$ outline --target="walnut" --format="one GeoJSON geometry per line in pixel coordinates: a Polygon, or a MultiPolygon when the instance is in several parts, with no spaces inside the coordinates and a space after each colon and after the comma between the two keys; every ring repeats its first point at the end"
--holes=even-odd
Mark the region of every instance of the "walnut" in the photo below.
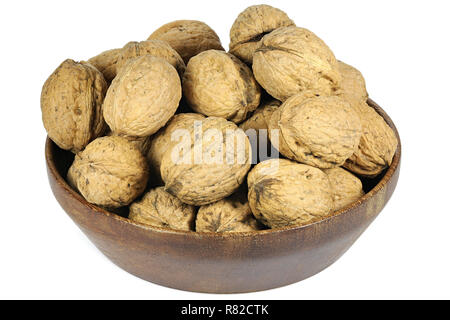
{"type": "Polygon", "coordinates": [[[271,100],[263,103],[253,112],[252,116],[238,126],[243,130],[246,131],[250,129],[255,129],[257,134],[261,130],[269,130],[269,123],[271,118],[274,111],[278,109],[281,104],[281,102],[277,100],[271,100]]]}
{"type": "Polygon", "coordinates": [[[276,100],[271,100],[262,103],[260,107],[258,107],[249,119],[240,124],[240,128],[245,131],[251,143],[253,159],[257,159],[258,163],[268,158],[269,154],[273,157],[278,153],[277,149],[269,143],[269,123],[272,115],[279,107],[281,103],[276,100]]]}
{"type": "Polygon", "coordinates": [[[106,136],[120,136],[126,139],[134,145],[140,150],[143,155],[146,155],[150,147],[151,142],[151,138],[149,136],[141,137],[136,137],[123,135],[119,135],[115,132],[109,131],[106,136]]]}
{"type": "Polygon", "coordinates": [[[106,126],[102,114],[102,106],[107,88],[107,84],[102,74],[94,67],[90,64],[85,62],[78,63],[70,59],[63,62],[52,74],[44,84],[41,95],[41,107],[43,123],[49,137],[61,148],[76,153],[84,149],[88,143],[105,132],[106,126]]]}
{"type": "Polygon", "coordinates": [[[116,208],[128,205],[143,192],[146,186],[148,178],[148,168],[145,158],[135,146],[124,138],[115,136],[97,138],[92,142],[81,152],[76,155],[73,163],[68,172],[68,180],[71,185],[82,194],[88,202],[109,208],[116,208]]]}
{"type": "Polygon", "coordinates": [[[358,70],[351,66],[340,61],[339,60],[338,64],[342,79],[341,84],[341,95],[355,108],[361,103],[367,102],[368,97],[365,81],[363,76],[358,70]]]}
{"type": "Polygon", "coordinates": [[[208,116],[222,117],[237,123],[241,122],[246,119],[248,113],[256,109],[259,104],[261,95],[260,87],[256,82],[250,69],[238,59],[232,55],[218,50],[205,51],[194,57],[189,62],[183,80],[183,91],[187,101],[193,110],[208,116]]]}
{"type": "Polygon", "coordinates": [[[193,226],[196,215],[196,210],[193,206],[182,203],[179,199],[165,191],[163,187],[158,187],[151,190],[144,195],[142,199],[131,204],[130,208],[129,219],[136,222],[151,226],[161,227],[176,230],[180,230],[189,231],[193,230],[193,226]]]}
{"type": "Polygon", "coordinates": [[[247,200],[247,195],[243,192],[240,191],[223,200],[207,205],[201,206],[198,212],[196,220],[196,232],[216,232],[220,233],[225,232],[249,232],[259,230],[261,227],[253,215],[247,200]]]}
{"type": "Polygon", "coordinates": [[[269,130],[269,136],[273,145],[287,158],[320,168],[330,168],[340,166],[357,150],[362,132],[360,119],[347,101],[340,97],[334,96],[321,96],[319,91],[306,91],[288,98],[272,115],[269,126],[271,130],[279,130],[275,140],[269,130]]]}
{"type": "Polygon", "coordinates": [[[327,174],[331,185],[333,195],[334,203],[334,210],[336,211],[343,208],[361,198],[364,194],[364,193],[360,179],[355,176],[351,173],[339,167],[338,168],[326,169],[322,170],[327,174]]]}
{"type": "Polygon", "coordinates": [[[366,103],[368,96],[364,78],[360,72],[353,67],[342,62],[339,62],[339,67],[342,77],[342,81],[341,85],[342,89],[340,94],[347,100],[358,114],[361,120],[362,128],[362,134],[358,148],[354,154],[346,162],[344,166],[351,171],[362,176],[373,177],[379,174],[391,164],[394,155],[396,151],[398,142],[394,132],[377,112],[366,103]]]}
{"type": "Polygon", "coordinates": [[[161,175],[167,191],[186,203],[198,206],[215,202],[232,194],[242,183],[251,165],[250,143],[244,132],[233,123],[222,118],[210,117],[198,122],[194,128],[189,128],[188,135],[183,143],[172,146],[170,152],[165,153],[161,162],[161,175]]]}
{"type": "Polygon", "coordinates": [[[200,21],[190,20],[179,20],[163,25],[149,36],[148,40],[157,39],[167,42],[170,46],[178,52],[186,64],[187,64],[190,58],[204,51],[212,49],[220,50],[224,50],[222,46],[219,38],[215,32],[206,24],[200,21]]]}
{"type": "Polygon", "coordinates": [[[288,226],[295,226],[307,224],[322,219],[332,212],[333,208],[333,197],[329,180],[326,174],[319,169],[306,165],[283,159],[271,159],[260,163],[251,170],[248,176],[248,184],[249,192],[248,197],[250,206],[255,217],[264,224],[272,228],[278,228],[288,226]]]}
{"type": "Polygon", "coordinates": [[[117,76],[113,81],[107,93],[104,103],[104,117],[111,130],[120,135],[124,135],[138,137],[143,137],[151,135],[156,132],[167,123],[170,118],[176,113],[181,96],[181,83],[175,68],[163,59],[147,55],[145,55],[131,60],[122,68],[117,76]]]}
{"type": "Polygon", "coordinates": [[[184,128],[189,129],[194,127],[194,122],[203,120],[205,118],[203,115],[195,113],[184,113],[176,115],[168,122],[166,126],[157,132],[151,139],[150,145],[147,153],[147,157],[151,174],[152,182],[156,185],[163,184],[160,171],[161,161],[163,156],[170,148],[173,143],[178,143],[179,141],[172,141],[172,134],[175,130],[184,128]]]}
{"type": "Polygon", "coordinates": [[[373,177],[379,174],[390,165],[397,149],[398,141],[394,132],[379,114],[365,102],[358,104],[355,108],[361,120],[362,128],[362,134],[359,145],[355,153],[345,162],[344,167],[357,174],[362,176],[373,177]]]}
{"type": "Polygon", "coordinates": [[[122,67],[126,64],[129,59],[134,58],[145,55],[149,55],[160,58],[164,59],[175,68],[180,76],[181,78],[185,70],[186,66],[179,54],[168,44],[166,42],[158,40],[146,40],[148,41],[134,42],[130,42],[124,46],[120,53],[117,63],[117,70],[120,71],[122,67]]]}
{"type": "Polygon", "coordinates": [[[230,52],[246,63],[251,64],[253,59],[253,55],[255,51],[259,46],[261,38],[272,31],[281,27],[295,26],[295,24],[282,10],[266,5],[256,5],[249,7],[239,14],[230,31],[230,52]]]}
{"type": "Polygon", "coordinates": [[[87,61],[97,68],[103,75],[106,81],[109,83],[116,77],[117,71],[116,65],[122,49],[113,49],[102,52],[98,55],[90,59],[87,61]]]}
{"type": "Polygon", "coordinates": [[[264,36],[261,41],[261,45],[255,52],[253,58],[253,70],[256,79],[259,83],[270,95],[279,100],[284,101],[293,95],[305,90],[312,89],[319,89],[324,92],[331,94],[336,91],[341,80],[337,62],[333,53],[324,42],[313,33],[306,29],[295,27],[282,27],[264,36]]]}

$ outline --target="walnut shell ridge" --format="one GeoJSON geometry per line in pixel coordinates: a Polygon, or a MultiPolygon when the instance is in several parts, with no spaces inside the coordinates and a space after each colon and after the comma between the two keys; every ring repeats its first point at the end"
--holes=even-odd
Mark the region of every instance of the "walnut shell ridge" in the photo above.
{"type": "Polygon", "coordinates": [[[208,205],[201,206],[199,209],[196,220],[196,232],[215,232],[219,233],[226,232],[248,232],[260,230],[261,227],[253,215],[247,200],[247,195],[241,191],[238,192],[225,199],[216,202],[208,205]]]}
{"type": "Polygon", "coordinates": [[[117,73],[117,62],[119,58],[122,49],[112,49],[103,52],[96,56],[89,59],[88,62],[98,69],[103,75],[106,81],[109,83],[114,79],[117,73]]]}
{"type": "Polygon", "coordinates": [[[176,230],[192,231],[196,215],[196,207],[182,203],[179,199],[165,191],[163,187],[158,187],[146,193],[141,200],[132,203],[130,207],[129,220],[151,226],[166,228],[176,230]]]}
{"type": "Polygon", "coordinates": [[[306,165],[283,159],[270,159],[262,162],[255,166],[250,172],[247,179],[249,191],[248,196],[250,207],[255,217],[262,223],[272,228],[277,228],[289,226],[296,226],[308,224],[324,218],[331,213],[334,207],[333,201],[333,197],[329,180],[327,176],[322,170],[306,165]]]}
{"type": "Polygon", "coordinates": [[[120,135],[124,135],[138,137],[145,137],[153,134],[166,124],[170,118],[174,115],[177,109],[182,95],[180,79],[174,67],[169,64],[166,60],[148,55],[145,55],[131,60],[121,69],[119,73],[113,81],[108,91],[104,102],[103,113],[105,119],[111,130],[120,135]]]}
{"type": "Polygon", "coordinates": [[[313,33],[307,29],[296,27],[282,27],[266,35],[262,38],[260,47],[255,52],[253,58],[253,69],[254,75],[259,84],[272,96],[280,101],[284,101],[294,94],[310,89],[318,89],[331,95],[339,89],[339,84],[341,80],[337,62],[333,53],[323,41],[313,33]]]}
{"type": "Polygon", "coordinates": [[[284,102],[273,114],[269,124],[270,128],[269,136],[273,145],[287,158],[319,168],[331,168],[343,165],[346,160],[357,150],[362,132],[361,124],[358,114],[353,110],[348,102],[341,97],[320,95],[319,91],[307,91],[293,96],[284,102]],[[274,141],[271,130],[279,129],[278,141],[274,141]]]}
{"type": "Polygon", "coordinates": [[[75,189],[79,191],[88,202],[108,208],[117,208],[128,205],[144,191],[148,180],[148,168],[145,158],[135,146],[124,138],[115,136],[97,138],[92,142],[81,152],[76,155],[73,163],[68,172],[68,181],[75,189]]]}
{"type": "Polygon", "coordinates": [[[118,58],[117,65],[117,70],[120,71],[122,67],[126,64],[128,60],[145,55],[149,55],[160,58],[164,59],[175,68],[180,76],[181,78],[185,70],[186,66],[184,62],[178,53],[167,43],[163,41],[157,40],[146,40],[148,41],[134,42],[129,42],[121,49],[120,54],[118,58]]]}
{"type": "Polygon", "coordinates": [[[253,60],[253,55],[255,51],[260,45],[260,41],[263,36],[281,27],[295,26],[295,23],[281,10],[268,5],[255,5],[249,7],[239,14],[232,26],[230,32],[230,52],[246,63],[251,64],[253,60]]]}
{"type": "Polygon", "coordinates": [[[176,196],[185,203],[200,206],[218,201],[232,194],[242,184],[251,165],[251,155],[249,139],[234,123],[221,118],[210,117],[196,123],[201,125],[201,130],[197,128],[188,128],[188,140],[183,144],[171,145],[171,150],[165,153],[161,162],[161,175],[165,185],[166,191],[176,196]],[[227,149],[227,140],[232,149],[227,149]],[[201,136],[201,141],[197,140],[201,136]]]}
{"type": "Polygon", "coordinates": [[[333,197],[334,203],[334,210],[336,211],[345,207],[361,198],[364,194],[363,187],[361,182],[359,178],[354,175],[341,167],[336,167],[338,168],[326,169],[323,170],[327,175],[329,179],[332,190],[333,197]]]}
{"type": "Polygon", "coordinates": [[[61,148],[76,153],[84,149],[88,143],[104,133],[106,126],[102,114],[102,106],[107,88],[107,84],[102,74],[95,67],[88,63],[84,62],[78,63],[68,58],[56,69],[46,81],[42,89],[41,98],[41,107],[43,124],[50,138],[61,148]]]}
{"type": "Polygon", "coordinates": [[[353,155],[345,162],[344,167],[353,172],[359,175],[370,177],[374,177],[390,166],[398,145],[398,141],[394,132],[379,114],[365,102],[358,105],[355,109],[360,117],[362,126],[362,135],[357,149],[353,155]]]}
{"type": "Polygon", "coordinates": [[[178,52],[186,64],[194,56],[204,51],[214,49],[223,51],[224,49],[218,36],[208,25],[201,21],[189,20],[178,20],[166,24],[157,29],[149,36],[148,40],[152,40],[155,39],[167,42],[172,48],[178,52]]]}
{"type": "Polygon", "coordinates": [[[147,154],[147,158],[151,174],[152,184],[159,185],[163,184],[160,171],[161,162],[164,155],[170,148],[173,143],[177,143],[177,141],[172,141],[172,134],[175,130],[184,128],[187,129],[193,128],[195,121],[200,121],[206,118],[202,115],[197,113],[183,113],[174,115],[167,125],[156,133],[151,139],[147,154]]]}
{"type": "Polygon", "coordinates": [[[190,59],[183,78],[183,92],[186,99],[193,110],[208,116],[221,117],[239,123],[246,119],[249,113],[256,109],[260,103],[261,91],[250,69],[242,62],[231,54],[216,50],[207,50],[190,59]]]}

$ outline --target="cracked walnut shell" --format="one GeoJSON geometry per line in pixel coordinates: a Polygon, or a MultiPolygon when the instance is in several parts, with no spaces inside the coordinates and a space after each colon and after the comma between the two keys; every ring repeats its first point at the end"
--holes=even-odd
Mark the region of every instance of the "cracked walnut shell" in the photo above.
{"type": "Polygon", "coordinates": [[[190,60],[183,78],[183,92],[186,99],[193,110],[208,116],[221,117],[239,123],[246,119],[248,114],[256,109],[260,103],[261,91],[250,69],[242,62],[231,54],[222,51],[214,50],[209,50],[201,53],[190,60]]]}
{"type": "Polygon", "coordinates": [[[238,192],[225,199],[219,201],[208,205],[201,206],[198,212],[196,220],[196,232],[215,232],[219,233],[226,232],[249,232],[258,230],[261,228],[253,215],[247,200],[247,195],[239,190],[238,192]]]}
{"type": "Polygon", "coordinates": [[[295,26],[295,23],[281,10],[268,5],[255,5],[249,7],[239,14],[239,15],[233,24],[230,31],[230,52],[246,63],[251,64],[253,60],[253,54],[258,47],[263,36],[281,27],[295,26]]]}
{"type": "Polygon", "coordinates": [[[332,94],[338,89],[341,78],[338,67],[337,61],[333,53],[323,41],[313,33],[307,29],[296,27],[286,27],[278,29],[263,37],[261,41],[261,45],[255,52],[253,59],[253,71],[256,79],[261,86],[272,96],[280,101],[284,101],[293,95],[309,89],[318,89],[328,94],[332,94]]]}
{"type": "Polygon", "coordinates": [[[151,190],[144,195],[142,199],[131,204],[130,208],[129,219],[136,222],[151,226],[167,228],[177,230],[192,231],[196,215],[196,210],[193,206],[182,203],[179,199],[165,191],[163,187],[158,187],[151,190]]]}
{"type": "Polygon", "coordinates": [[[340,166],[357,150],[362,132],[360,118],[345,99],[335,96],[322,96],[316,91],[307,91],[291,97],[274,112],[271,118],[269,136],[273,145],[286,157],[319,168],[330,168],[340,166]],[[279,129],[278,141],[274,141],[271,130],[279,129]]]}
{"type": "Polygon", "coordinates": [[[167,42],[172,48],[178,52],[186,64],[194,56],[204,51],[213,49],[218,50],[224,50],[222,46],[219,38],[215,32],[206,24],[200,21],[190,20],[178,20],[166,24],[160,27],[149,36],[148,40],[152,40],[155,39],[167,42]]]}
{"type": "Polygon", "coordinates": [[[172,146],[170,151],[166,152],[161,161],[161,175],[167,191],[176,196],[185,203],[198,206],[216,202],[234,193],[242,183],[251,165],[250,143],[244,132],[237,127],[234,123],[221,118],[210,117],[198,122],[196,128],[189,128],[183,138],[183,142],[172,146]]]}
{"type": "Polygon", "coordinates": [[[119,73],[113,81],[108,91],[104,102],[103,113],[105,119],[112,131],[120,135],[124,135],[138,137],[145,137],[153,134],[166,124],[170,118],[174,115],[178,107],[181,97],[181,83],[175,68],[162,58],[157,58],[149,55],[145,55],[131,60],[121,69],[119,73]]]}
{"type": "Polygon", "coordinates": [[[327,175],[329,179],[332,190],[333,197],[334,201],[334,210],[336,211],[343,208],[361,198],[364,194],[363,187],[361,182],[359,178],[354,175],[341,167],[336,167],[338,168],[326,169],[323,170],[327,175]]]}
{"type": "Polygon", "coordinates": [[[303,225],[322,219],[332,212],[334,206],[330,183],[328,177],[322,170],[306,165],[283,159],[271,159],[260,163],[253,168],[250,172],[247,179],[249,191],[248,196],[250,206],[255,217],[262,223],[272,228],[303,225]]]}
{"type": "Polygon", "coordinates": [[[345,162],[344,167],[356,174],[369,177],[373,177],[379,174],[390,165],[397,149],[398,141],[394,132],[379,114],[365,102],[358,105],[355,109],[360,117],[362,126],[362,135],[358,147],[353,155],[345,162]]]}
{"type": "Polygon", "coordinates": [[[157,40],[146,40],[148,41],[134,42],[130,42],[123,47],[120,52],[117,63],[117,70],[120,71],[124,67],[128,60],[145,55],[149,55],[161,58],[165,60],[175,68],[180,76],[182,77],[186,67],[184,62],[178,53],[167,43],[163,41],[157,40]]]}
{"type": "Polygon", "coordinates": [[[88,143],[105,132],[106,126],[102,114],[102,106],[107,88],[107,84],[102,74],[94,67],[90,64],[85,62],[78,63],[68,58],[58,67],[46,81],[43,87],[41,95],[41,107],[43,123],[49,137],[61,148],[76,153],[84,149],[88,143]]]}
{"type": "Polygon", "coordinates": [[[117,62],[121,53],[121,49],[112,49],[103,52],[96,56],[89,59],[88,62],[98,69],[103,75],[106,81],[109,83],[114,79],[117,73],[117,62]]]}
{"type": "Polygon", "coordinates": [[[189,129],[194,127],[195,121],[200,121],[205,118],[203,115],[195,113],[182,113],[174,115],[164,128],[158,131],[155,135],[151,137],[150,145],[147,154],[147,158],[151,174],[153,184],[163,184],[160,171],[161,162],[164,155],[170,148],[171,145],[179,141],[172,141],[172,134],[178,129],[189,129]]]}
{"type": "Polygon", "coordinates": [[[125,206],[129,204],[143,192],[146,186],[148,178],[148,168],[145,158],[135,146],[124,138],[115,136],[97,138],[92,142],[81,152],[76,155],[73,163],[69,170],[67,178],[69,182],[75,189],[79,191],[88,202],[108,208],[117,208],[125,206]]]}

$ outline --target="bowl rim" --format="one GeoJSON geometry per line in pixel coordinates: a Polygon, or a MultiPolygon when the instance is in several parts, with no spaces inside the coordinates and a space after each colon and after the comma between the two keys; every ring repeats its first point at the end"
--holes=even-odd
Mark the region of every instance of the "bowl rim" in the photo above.
{"type": "Polygon", "coordinates": [[[399,134],[395,125],[392,120],[379,105],[369,98],[366,102],[377,111],[394,131],[398,140],[398,144],[397,149],[391,164],[379,182],[368,192],[363,197],[341,209],[334,212],[325,218],[306,224],[298,226],[292,226],[280,228],[246,232],[229,233],[202,232],[175,230],[142,224],[123,217],[86,201],[79,193],[72,189],[56,168],[53,155],[53,148],[58,147],[47,135],[45,147],[45,154],[47,166],[50,173],[61,187],[74,198],[86,207],[100,214],[102,214],[120,223],[133,226],[144,231],[150,231],[170,235],[182,235],[195,238],[206,238],[211,239],[256,237],[260,237],[282,233],[299,231],[320,224],[326,223],[338,216],[348,213],[353,209],[368,201],[368,199],[376,195],[379,191],[385,187],[394,174],[399,168],[401,156],[401,142],[399,134]]]}

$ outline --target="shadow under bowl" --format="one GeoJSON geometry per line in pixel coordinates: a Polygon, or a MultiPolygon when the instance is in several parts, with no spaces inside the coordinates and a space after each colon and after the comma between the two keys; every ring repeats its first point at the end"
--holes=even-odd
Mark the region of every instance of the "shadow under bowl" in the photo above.
{"type": "Polygon", "coordinates": [[[102,253],[119,267],[142,279],[168,287],[189,291],[211,293],[239,293],[260,291],[295,283],[316,274],[329,266],[345,253],[377,216],[391,197],[398,180],[400,168],[401,148],[399,135],[391,119],[377,104],[370,100],[369,102],[394,130],[399,140],[399,145],[391,166],[378,179],[362,179],[364,188],[367,193],[356,202],[321,221],[305,226],[255,232],[222,234],[175,231],[141,225],[119,215],[107,211],[89,203],[69,186],[64,179],[74,156],[69,152],[60,149],[48,138],[45,151],[48,175],[52,190],[58,202],[70,217],[102,253]]]}

